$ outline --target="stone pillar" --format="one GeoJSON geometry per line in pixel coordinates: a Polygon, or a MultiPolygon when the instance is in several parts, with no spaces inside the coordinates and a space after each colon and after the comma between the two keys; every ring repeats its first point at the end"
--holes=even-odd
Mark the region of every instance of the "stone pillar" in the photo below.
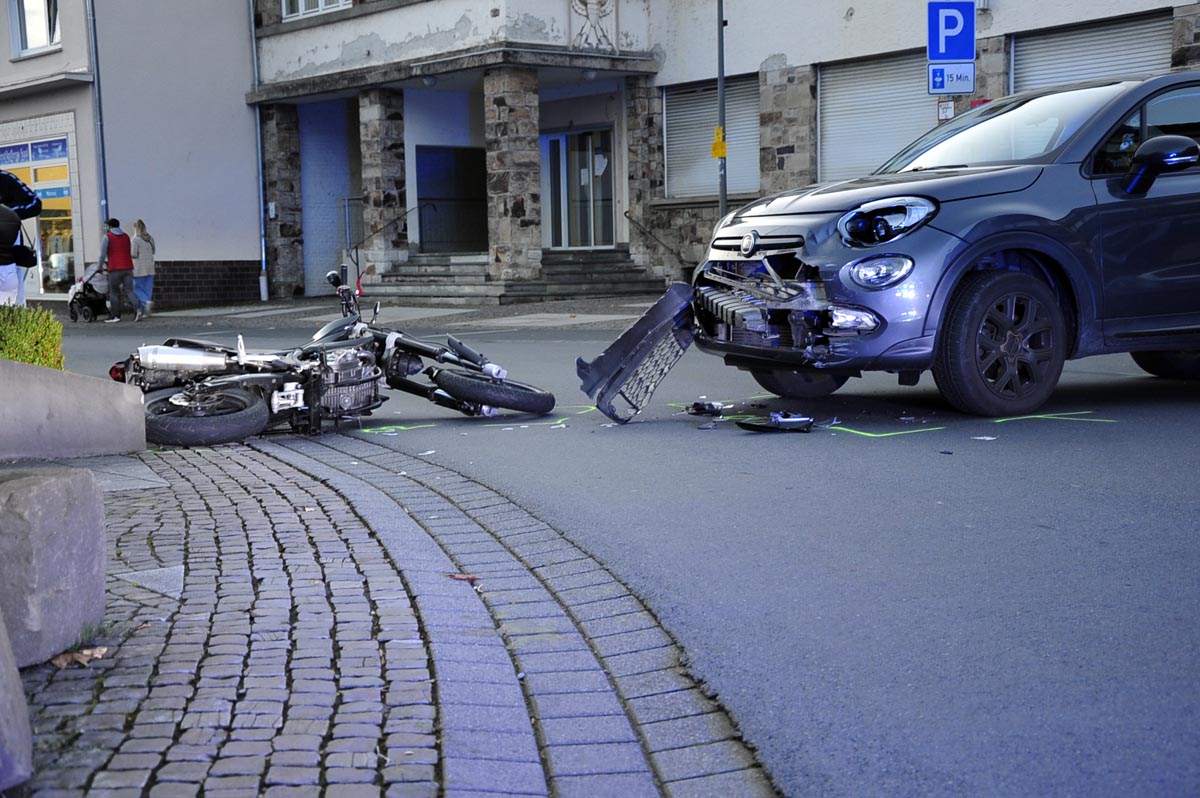
{"type": "Polygon", "coordinates": [[[1178,68],[1184,67],[1194,69],[1200,66],[1200,2],[1185,6],[1177,6],[1174,10],[1171,66],[1178,68]]]}
{"type": "Polygon", "coordinates": [[[265,197],[269,209],[274,203],[274,217],[266,210],[266,250],[272,297],[287,298],[302,293],[304,285],[302,206],[300,174],[301,164],[298,112],[294,105],[278,104],[261,106],[263,144],[263,174],[265,197]]]}
{"type": "Polygon", "coordinates": [[[662,131],[663,113],[661,93],[653,85],[649,76],[627,77],[625,82],[629,211],[631,221],[629,227],[630,256],[636,264],[645,268],[657,266],[663,260],[657,244],[649,234],[655,223],[652,200],[663,197],[665,162],[662,131]]]}
{"type": "Polygon", "coordinates": [[[408,258],[407,212],[405,174],[403,91],[388,89],[369,89],[359,94],[359,129],[362,167],[363,233],[365,240],[360,253],[360,263],[365,272],[385,273],[408,258]]]}
{"type": "Polygon", "coordinates": [[[282,19],[282,8],[279,0],[254,0],[255,27],[258,28],[279,24],[282,19]]]}
{"type": "Polygon", "coordinates": [[[811,66],[789,66],[778,57],[765,63],[759,74],[760,92],[760,194],[769,194],[805,185],[814,181],[817,161],[816,130],[817,121],[816,70],[811,66]]]}
{"type": "Polygon", "coordinates": [[[1009,95],[1009,82],[1011,37],[1003,35],[977,39],[976,74],[976,92],[971,95],[962,95],[954,97],[956,115],[968,111],[972,100],[996,99],[1009,95]]]}
{"type": "Polygon", "coordinates": [[[542,238],[541,221],[539,126],[539,91],[537,73],[532,68],[498,67],[484,72],[485,136],[487,174],[489,250],[488,274],[491,279],[514,280],[535,280],[541,277],[542,238]]]}

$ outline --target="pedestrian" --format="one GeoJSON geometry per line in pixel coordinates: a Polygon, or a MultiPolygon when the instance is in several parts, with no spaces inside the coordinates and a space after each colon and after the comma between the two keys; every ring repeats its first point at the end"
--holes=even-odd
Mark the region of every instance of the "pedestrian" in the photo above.
{"type": "MultiPolygon", "coordinates": [[[[16,176],[4,170],[0,170],[0,204],[9,207],[20,220],[35,217],[41,213],[42,204],[35,192],[16,176]]],[[[0,259],[0,304],[26,305],[24,286],[26,271],[32,264],[28,262],[15,262],[6,257],[0,259]]],[[[28,246],[21,230],[12,245],[19,246],[28,246]]]]}
{"type": "Polygon", "coordinates": [[[155,255],[156,249],[154,239],[148,232],[143,219],[137,219],[134,224],[134,233],[131,243],[131,253],[134,263],[134,291],[139,302],[138,313],[135,317],[136,322],[150,317],[152,308],[153,289],[155,274],[155,255]]]}
{"type": "Polygon", "coordinates": [[[138,308],[138,301],[134,293],[133,284],[134,265],[131,252],[132,246],[130,237],[121,229],[119,220],[111,217],[106,223],[108,229],[102,239],[98,265],[101,270],[108,270],[108,286],[109,316],[105,321],[109,323],[121,321],[122,295],[126,297],[134,308],[138,308]]]}

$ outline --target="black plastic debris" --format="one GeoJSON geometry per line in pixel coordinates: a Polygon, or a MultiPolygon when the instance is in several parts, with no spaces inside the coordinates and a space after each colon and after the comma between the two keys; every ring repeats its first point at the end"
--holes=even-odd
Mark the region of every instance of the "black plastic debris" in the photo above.
{"type": "Polygon", "coordinates": [[[695,402],[686,409],[687,414],[697,416],[713,416],[720,417],[724,415],[724,410],[729,406],[719,402],[695,402]]]}
{"type": "Polygon", "coordinates": [[[771,412],[768,417],[754,417],[735,421],[737,426],[747,430],[761,432],[809,432],[813,427],[814,419],[810,417],[792,413],[788,411],[771,412]]]}
{"type": "Polygon", "coordinates": [[[677,282],[672,284],[664,295],[598,357],[590,362],[578,357],[576,364],[582,390],[595,401],[596,407],[607,417],[621,424],[629,421],[647,405],[655,389],[684,354],[694,339],[691,286],[685,283],[677,282]]]}

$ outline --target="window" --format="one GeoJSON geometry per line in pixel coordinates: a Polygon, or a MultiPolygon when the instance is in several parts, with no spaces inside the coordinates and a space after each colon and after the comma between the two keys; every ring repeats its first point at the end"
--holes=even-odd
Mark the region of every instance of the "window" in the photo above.
{"type": "MultiPolygon", "coordinates": [[[[717,159],[712,157],[712,145],[718,120],[717,89],[714,82],[700,87],[668,88],[664,95],[664,125],[666,168],[666,193],[668,197],[714,196],[719,193],[719,168],[717,159]]],[[[757,76],[729,79],[725,81],[727,155],[726,162],[727,190],[731,193],[759,193],[759,136],[760,114],[757,76]]]]}
{"type": "Polygon", "coordinates": [[[1187,87],[1167,92],[1152,99],[1128,117],[1106,141],[1097,153],[1093,163],[1093,171],[1097,174],[1123,173],[1130,167],[1133,155],[1139,145],[1149,138],[1160,135],[1181,135],[1196,139],[1200,136],[1200,87],[1187,87]]]}
{"type": "Polygon", "coordinates": [[[60,45],[61,41],[59,27],[58,0],[10,0],[11,16],[13,21],[14,43],[19,54],[60,45]]]}
{"type": "Polygon", "coordinates": [[[353,4],[351,0],[282,0],[283,16],[285,20],[304,17],[349,7],[353,4]]]}

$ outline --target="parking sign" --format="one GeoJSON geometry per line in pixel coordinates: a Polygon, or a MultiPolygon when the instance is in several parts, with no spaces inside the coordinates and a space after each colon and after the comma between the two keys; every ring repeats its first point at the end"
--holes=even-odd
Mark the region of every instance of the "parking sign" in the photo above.
{"type": "Polygon", "coordinates": [[[928,5],[928,34],[927,59],[931,62],[973,62],[975,58],[975,0],[929,0],[928,5]]]}

